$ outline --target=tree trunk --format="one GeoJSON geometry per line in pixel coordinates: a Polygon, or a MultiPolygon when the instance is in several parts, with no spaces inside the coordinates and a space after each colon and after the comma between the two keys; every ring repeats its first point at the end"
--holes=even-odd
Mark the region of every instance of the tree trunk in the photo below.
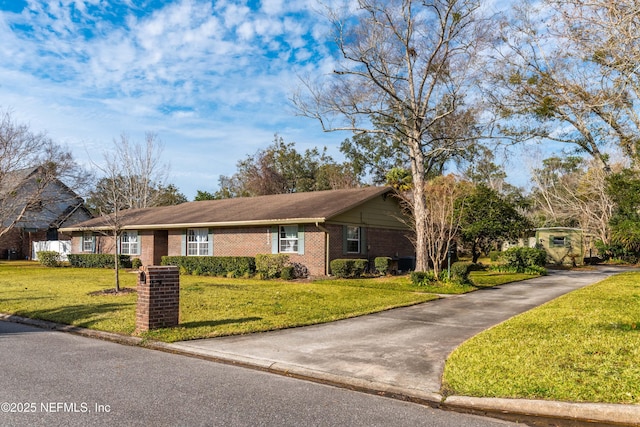
{"type": "Polygon", "coordinates": [[[115,291],[116,293],[120,292],[119,270],[119,260],[118,239],[118,235],[117,231],[114,235],[115,250],[113,251],[115,252],[114,261],[115,269],[114,267],[115,275],[115,291]]]}
{"type": "Polygon", "coordinates": [[[427,230],[427,215],[428,215],[425,196],[425,181],[424,156],[419,143],[419,136],[410,144],[411,160],[411,167],[413,186],[412,190],[413,194],[413,212],[415,223],[416,241],[416,262],[415,271],[424,272],[429,271],[426,236],[427,230]]]}
{"type": "Polygon", "coordinates": [[[429,270],[429,266],[427,252],[426,232],[427,224],[427,211],[424,196],[425,198],[424,192],[423,187],[414,187],[413,193],[414,197],[414,212],[416,239],[415,238],[416,246],[416,263],[415,270],[423,272],[429,270]]]}
{"type": "Polygon", "coordinates": [[[480,251],[478,250],[477,243],[475,240],[472,245],[472,261],[474,264],[477,263],[478,260],[480,255],[480,251]]]}

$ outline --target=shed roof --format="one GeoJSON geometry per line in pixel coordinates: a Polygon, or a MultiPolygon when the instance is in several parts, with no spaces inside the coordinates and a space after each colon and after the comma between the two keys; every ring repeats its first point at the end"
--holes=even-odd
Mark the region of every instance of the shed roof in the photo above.
{"type": "MultiPolygon", "coordinates": [[[[321,223],[377,197],[394,190],[389,187],[364,187],[362,188],[282,194],[252,197],[190,202],[172,206],[125,210],[120,212],[119,221],[123,229],[161,229],[195,227],[212,227],[293,223],[321,223]]],[[[74,231],[107,229],[111,226],[107,217],[100,217],[61,229],[64,231],[74,231]]]]}

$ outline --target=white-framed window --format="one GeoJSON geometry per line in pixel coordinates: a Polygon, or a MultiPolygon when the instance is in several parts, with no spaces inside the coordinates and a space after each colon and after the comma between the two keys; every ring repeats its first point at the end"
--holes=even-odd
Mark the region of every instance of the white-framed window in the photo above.
{"type": "Polygon", "coordinates": [[[187,256],[209,256],[209,234],[208,229],[204,228],[197,229],[187,229],[187,256]]]}
{"type": "Polygon", "coordinates": [[[139,255],[140,253],[139,237],[137,231],[125,231],[121,234],[120,243],[120,253],[124,255],[139,255]]]}
{"type": "Polygon", "coordinates": [[[361,236],[360,227],[351,226],[347,226],[346,233],[346,245],[347,253],[360,253],[361,249],[361,236]]]}
{"type": "Polygon", "coordinates": [[[82,252],[94,252],[94,247],[95,237],[94,237],[92,232],[84,232],[82,236],[82,252]]]}
{"type": "Polygon", "coordinates": [[[561,247],[568,246],[569,241],[568,237],[564,236],[552,236],[550,240],[551,240],[551,246],[554,247],[561,247]]]}
{"type": "Polygon", "coordinates": [[[279,239],[279,252],[284,253],[298,253],[298,225],[293,225],[291,226],[280,226],[279,239]]]}

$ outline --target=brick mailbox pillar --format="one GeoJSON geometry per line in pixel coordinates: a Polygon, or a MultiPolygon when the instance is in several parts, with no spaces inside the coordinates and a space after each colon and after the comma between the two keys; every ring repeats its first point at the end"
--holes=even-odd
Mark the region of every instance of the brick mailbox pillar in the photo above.
{"type": "Polygon", "coordinates": [[[140,332],[160,328],[177,326],[179,322],[179,269],[175,266],[143,266],[138,273],[137,292],[138,296],[136,312],[136,331],[140,332]]]}

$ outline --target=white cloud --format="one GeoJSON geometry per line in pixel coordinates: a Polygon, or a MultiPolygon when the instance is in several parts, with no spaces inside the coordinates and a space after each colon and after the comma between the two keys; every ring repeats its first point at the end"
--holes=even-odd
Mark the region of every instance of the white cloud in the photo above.
{"type": "Polygon", "coordinates": [[[150,11],[134,1],[62,0],[56,2],[29,0],[28,9],[19,14],[0,11],[0,107],[12,107],[17,119],[30,123],[33,129],[46,131],[55,139],[72,147],[79,158],[100,153],[124,130],[134,138],[143,138],[145,131],[155,131],[166,144],[165,152],[179,188],[191,195],[199,188],[213,188],[217,182],[202,180],[233,173],[237,160],[271,143],[276,132],[288,141],[316,145],[336,144],[349,135],[323,134],[315,121],[293,116],[288,100],[296,84],[299,70],[329,69],[332,61],[323,59],[323,47],[314,42],[326,28],[310,10],[312,0],[263,1],[257,11],[233,1],[176,0],[150,11]],[[308,61],[302,67],[294,61],[308,61]]]}

